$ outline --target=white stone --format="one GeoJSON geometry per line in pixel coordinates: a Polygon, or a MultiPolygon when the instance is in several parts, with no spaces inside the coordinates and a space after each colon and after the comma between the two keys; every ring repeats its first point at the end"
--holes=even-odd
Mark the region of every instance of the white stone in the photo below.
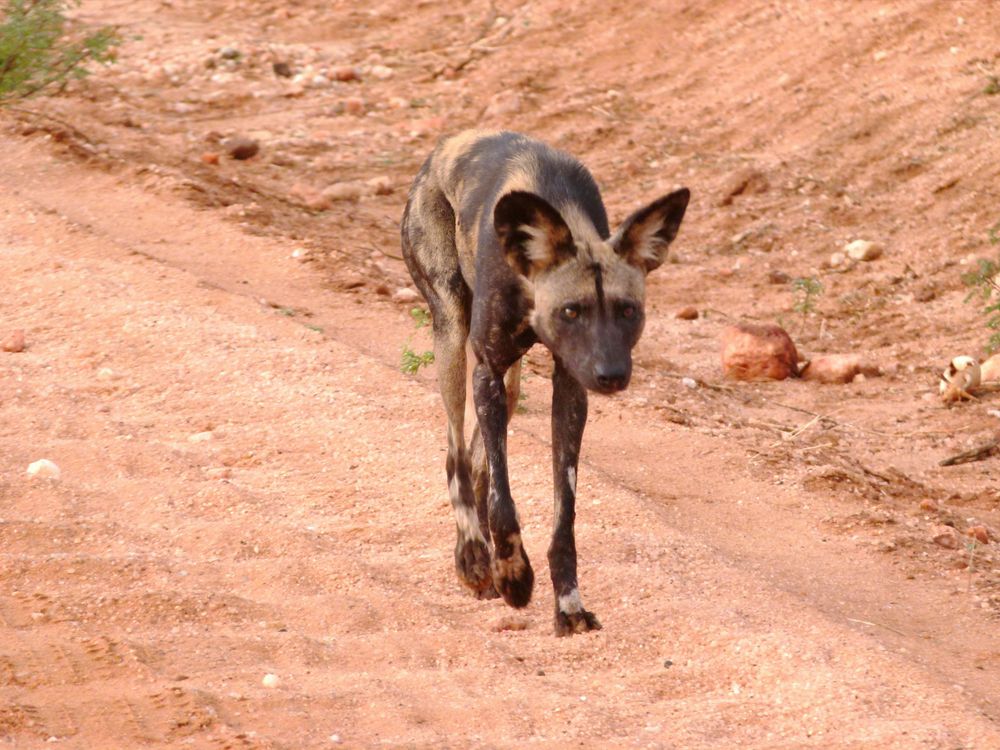
{"type": "Polygon", "coordinates": [[[393,69],[383,65],[375,65],[369,70],[372,76],[381,80],[385,80],[392,77],[394,73],[393,69]]]}
{"type": "Polygon", "coordinates": [[[55,480],[61,479],[61,470],[55,463],[47,459],[40,459],[30,464],[27,469],[28,476],[55,480]]]}
{"type": "Polygon", "coordinates": [[[209,441],[213,439],[213,433],[210,431],[204,431],[202,432],[196,433],[189,436],[188,441],[193,443],[209,441]]]}
{"type": "Polygon", "coordinates": [[[420,299],[419,293],[412,289],[405,287],[403,287],[396,290],[396,291],[392,296],[392,301],[399,303],[406,303],[415,302],[420,299]]]}
{"type": "Polygon", "coordinates": [[[871,261],[880,257],[883,252],[883,248],[877,243],[866,240],[859,239],[851,242],[846,245],[844,249],[848,257],[856,260],[865,261],[871,261]]]}
{"type": "Polygon", "coordinates": [[[261,682],[264,687],[269,688],[275,688],[279,686],[281,681],[277,674],[270,673],[266,673],[263,677],[261,682]]]}

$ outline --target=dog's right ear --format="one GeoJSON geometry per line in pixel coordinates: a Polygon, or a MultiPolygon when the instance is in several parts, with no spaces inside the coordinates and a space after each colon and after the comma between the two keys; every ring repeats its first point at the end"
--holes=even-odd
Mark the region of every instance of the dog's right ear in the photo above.
{"type": "Polygon", "coordinates": [[[533,193],[522,191],[515,191],[502,196],[494,210],[494,227],[506,260],[518,274],[530,278],[538,273],[574,257],[575,247],[571,232],[560,214],[546,201],[533,193]]]}

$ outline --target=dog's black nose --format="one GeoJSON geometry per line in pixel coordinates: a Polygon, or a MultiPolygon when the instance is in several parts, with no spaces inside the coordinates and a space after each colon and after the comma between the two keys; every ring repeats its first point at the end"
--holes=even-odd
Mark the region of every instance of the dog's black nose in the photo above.
{"type": "Polygon", "coordinates": [[[603,391],[610,392],[623,390],[627,386],[628,378],[628,374],[626,370],[622,368],[614,368],[608,367],[604,368],[598,367],[595,372],[595,377],[598,387],[603,391]]]}

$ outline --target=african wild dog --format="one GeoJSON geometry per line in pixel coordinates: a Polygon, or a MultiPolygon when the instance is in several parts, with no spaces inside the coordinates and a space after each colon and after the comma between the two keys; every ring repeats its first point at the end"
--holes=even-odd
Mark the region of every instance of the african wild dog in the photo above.
{"type": "Polygon", "coordinates": [[[439,383],[448,418],[447,478],[457,525],[456,566],[459,577],[480,599],[502,595],[507,604],[522,608],[530,601],[534,575],[521,539],[519,520],[509,488],[506,448],[507,425],[518,401],[521,357],[538,341],[554,355],[552,422],[555,501],[554,529],[548,556],[555,595],[555,631],[558,636],[602,627],[594,615],[583,608],[578,589],[574,525],[577,463],[587,412],[587,389],[608,395],[627,387],[631,373],[631,351],[643,331],[645,275],[664,261],[684,215],[690,192],[682,188],[639,209],[612,236],[597,184],[584,166],[570,156],[522,135],[470,131],[441,142],[420,170],[411,189],[401,226],[403,255],[413,280],[431,307],[439,383]],[[478,422],[468,450],[464,436],[467,339],[476,358],[472,384],[478,422]]]}

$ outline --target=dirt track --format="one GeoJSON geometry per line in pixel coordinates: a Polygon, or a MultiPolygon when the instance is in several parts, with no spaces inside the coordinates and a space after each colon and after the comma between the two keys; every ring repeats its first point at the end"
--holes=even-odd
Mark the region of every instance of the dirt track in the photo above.
{"type": "MultiPolygon", "coordinates": [[[[649,141],[654,115],[630,119],[626,106],[612,129],[586,125],[605,116],[583,106],[559,122],[540,83],[554,85],[564,101],[591,94],[554,70],[549,81],[518,84],[533,131],[565,141],[609,180],[615,210],[682,180],[704,196],[677,243],[680,261],[658,280],[634,388],[622,399],[594,399],[580,474],[581,589],[605,630],[570,640],[553,638],[544,562],[550,513],[546,359],[532,356],[524,410],[510,434],[514,496],[522,514],[538,586],[530,608],[518,613],[465,597],[453,577],[442,418],[431,371],[414,378],[398,372],[402,343],[427,346],[404,306],[392,306],[378,286],[404,284],[392,244],[402,187],[434,132],[399,147],[394,193],[311,213],[295,203],[293,182],[376,176],[388,171],[366,143],[399,131],[390,110],[361,123],[320,114],[316,129],[351,157],[275,169],[225,162],[214,174],[198,158],[206,143],[181,130],[202,126],[163,118],[174,84],[163,83],[165,95],[139,107],[141,90],[159,90],[130,72],[129,61],[50,105],[96,139],[97,150],[63,131],[10,140],[0,156],[0,333],[22,327],[28,350],[0,354],[0,741],[18,747],[999,747],[996,544],[982,548],[972,573],[956,567],[966,552],[948,552],[927,541],[931,523],[999,525],[994,461],[944,472],[934,460],[990,430],[996,400],[948,411],[926,399],[940,355],[976,342],[974,310],[962,307],[956,268],[996,209],[990,145],[961,148],[996,131],[996,100],[973,100],[969,140],[924,155],[916,186],[948,203],[956,226],[973,226],[949,267],[936,258],[945,236],[907,244],[931,221],[910,204],[897,221],[885,204],[894,188],[827,154],[847,193],[865,205],[866,217],[830,207],[845,200],[821,188],[779,187],[737,199],[734,208],[713,207],[732,168],[715,131],[716,89],[707,82],[673,81],[705,110],[688,115],[671,174],[650,179],[638,145],[649,141]],[[718,381],[714,314],[690,325],[671,316],[681,301],[730,315],[791,316],[789,293],[762,280],[773,264],[797,275],[817,268],[841,235],[893,224],[895,255],[877,268],[823,277],[830,290],[821,307],[829,337],[812,324],[802,336],[814,350],[853,346],[902,363],[883,378],[841,389],[795,383],[731,386],[718,381]],[[63,470],[56,484],[27,478],[31,461],[50,458],[63,470]],[[715,246],[746,226],[758,229],[749,249],[715,246]],[[144,130],[121,124],[116,88],[144,130]],[[836,306],[834,295],[869,291],[851,310],[836,306]],[[817,203],[833,230],[826,233],[809,217],[817,203]],[[929,192],[961,168],[959,187],[929,192]],[[932,303],[913,301],[922,284],[936,289],[932,303]],[[302,263],[291,256],[307,245],[320,262],[302,263]],[[699,377],[707,386],[686,388],[677,373],[699,377]],[[223,210],[196,210],[217,200],[236,205],[223,210]],[[930,514],[917,503],[933,498],[942,510],[930,514]],[[794,410],[832,415],[830,424],[794,410]],[[278,675],[277,687],[264,687],[263,675],[278,675]]],[[[916,2],[912,24],[858,19],[859,46],[975,44],[987,22],[969,3],[962,12],[969,41],[926,35],[937,15],[916,2]]],[[[219,46],[199,35],[227,17],[202,18],[191,3],[129,20],[146,35],[132,50],[219,46]]],[[[692,49],[753,49],[766,13],[729,25],[738,3],[720,3],[716,19],[693,4],[684,40],[692,49]]],[[[362,41],[349,55],[386,47],[369,45],[410,30],[407,44],[421,45],[431,2],[410,18],[388,4],[364,23],[347,8],[328,11],[362,41]]],[[[623,89],[627,69],[652,53],[640,31],[651,10],[599,38],[596,47],[625,45],[621,68],[587,63],[592,87],[623,89]]],[[[219,99],[206,105],[217,120],[280,132],[289,113],[268,114],[271,102],[219,99]]],[[[508,15],[534,23],[515,66],[543,70],[542,54],[557,29],[544,24],[557,5],[538,2],[508,15]]],[[[752,159],[780,183],[817,155],[763,142],[752,159]]],[[[911,131],[863,136],[869,155],[898,142],[929,144],[935,104],[911,112],[911,131]]],[[[394,89],[438,96],[442,79],[421,82],[423,57],[364,95],[386,101],[394,89]]],[[[318,3],[273,25],[294,42],[334,36],[335,22],[305,33],[318,3]]],[[[482,80],[500,74],[474,54],[466,96],[473,111],[497,91],[482,80]]],[[[445,23],[443,35],[481,37],[481,8],[445,23]]],[[[122,20],[121,4],[89,3],[87,18],[122,20]]],[[[757,111],[732,115],[761,135],[769,125],[757,111]]],[[[308,97],[343,96],[341,89],[301,94],[318,113],[327,106],[308,97]]],[[[783,132],[804,142],[810,130],[793,122],[783,132]]],[[[929,65],[956,90],[966,80],[929,65]]],[[[663,84],[640,77],[634,94],[663,84]]],[[[868,87],[895,79],[869,71],[868,87]]],[[[660,121],[682,122],[671,104],[660,121]]],[[[786,37],[807,51],[810,36],[786,37]]]]}

